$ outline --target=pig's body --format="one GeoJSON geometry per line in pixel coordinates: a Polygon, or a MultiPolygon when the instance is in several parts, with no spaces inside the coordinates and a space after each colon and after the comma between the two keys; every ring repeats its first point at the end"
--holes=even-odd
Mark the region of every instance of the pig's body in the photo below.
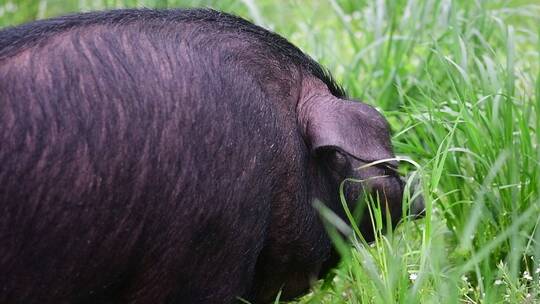
{"type": "MultiPolygon", "coordinates": [[[[324,201],[338,213],[337,188],[340,180],[312,152],[308,123],[302,122],[299,106],[324,95],[336,100],[344,94],[317,64],[281,38],[240,19],[209,10],[126,10],[113,12],[85,14],[36,23],[0,32],[0,303],[232,303],[238,295],[256,301],[269,301],[283,285],[285,297],[295,296],[305,290],[331,256],[331,244],[312,204],[314,198],[324,201]]],[[[376,158],[392,157],[389,143],[381,143],[385,152],[376,158]]],[[[384,122],[379,129],[386,131],[384,122]]]]}

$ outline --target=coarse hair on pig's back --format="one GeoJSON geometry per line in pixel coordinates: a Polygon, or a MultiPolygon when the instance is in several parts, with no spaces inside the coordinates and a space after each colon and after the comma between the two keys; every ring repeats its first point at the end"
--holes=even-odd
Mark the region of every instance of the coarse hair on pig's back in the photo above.
{"type": "Polygon", "coordinates": [[[22,51],[45,41],[50,37],[73,29],[95,25],[104,25],[119,26],[136,23],[142,25],[146,23],[154,25],[167,26],[177,23],[211,23],[222,30],[246,34],[263,44],[267,50],[279,59],[297,66],[307,71],[324,82],[332,94],[338,97],[347,97],[344,89],[336,83],[329,72],[310,57],[305,54],[298,48],[280,36],[237,16],[206,8],[193,8],[189,9],[164,9],[160,10],[148,9],[123,9],[81,13],[31,22],[20,26],[9,27],[0,31],[0,62],[5,59],[22,51]]]}

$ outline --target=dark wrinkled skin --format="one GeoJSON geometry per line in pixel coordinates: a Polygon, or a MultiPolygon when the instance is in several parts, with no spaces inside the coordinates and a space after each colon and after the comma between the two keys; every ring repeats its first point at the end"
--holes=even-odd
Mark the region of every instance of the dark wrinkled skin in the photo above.
{"type": "MultiPolygon", "coordinates": [[[[283,39],[241,19],[209,10],[123,10],[110,12],[84,14],[33,23],[0,31],[0,303],[232,303],[239,296],[257,303],[270,302],[283,286],[282,299],[300,295],[308,289],[310,280],[320,277],[336,262],[331,243],[312,203],[317,198],[343,217],[338,196],[339,183],[346,177],[362,179],[382,175],[366,185],[370,192],[385,196],[394,221],[401,217],[402,181],[383,165],[360,170],[352,169],[368,162],[393,157],[387,124],[377,111],[363,103],[347,101],[343,92],[321,67],[283,39]]],[[[347,197],[354,202],[363,188],[359,184],[347,187],[347,197]]],[[[372,238],[367,222],[366,237],[372,238]]]]}

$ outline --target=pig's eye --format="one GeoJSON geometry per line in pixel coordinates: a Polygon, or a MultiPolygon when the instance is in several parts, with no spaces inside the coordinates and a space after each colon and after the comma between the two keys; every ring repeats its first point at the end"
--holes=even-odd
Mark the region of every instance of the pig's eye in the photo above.
{"type": "Polygon", "coordinates": [[[380,164],[378,167],[384,170],[384,174],[390,176],[395,176],[399,175],[398,169],[395,165],[386,163],[382,163],[384,164],[380,164]]]}
{"type": "Polygon", "coordinates": [[[345,155],[339,152],[340,151],[336,151],[333,153],[333,157],[335,161],[335,162],[339,163],[344,164],[348,161],[345,155]]]}
{"type": "Polygon", "coordinates": [[[338,173],[345,173],[345,171],[349,169],[350,165],[350,163],[346,155],[338,151],[333,151],[329,153],[328,154],[326,158],[326,163],[327,163],[331,170],[335,171],[338,173]]]}

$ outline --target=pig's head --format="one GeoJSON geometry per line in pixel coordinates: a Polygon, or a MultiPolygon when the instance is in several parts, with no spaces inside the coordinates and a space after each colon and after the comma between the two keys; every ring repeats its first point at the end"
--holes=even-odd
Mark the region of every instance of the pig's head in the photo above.
{"type": "MultiPolygon", "coordinates": [[[[343,209],[339,200],[339,185],[346,179],[357,180],[344,183],[344,194],[351,210],[361,206],[356,204],[362,196],[367,194],[378,200],[382,208],[383,216],[389,213],[391,220],[391,225],[396,225],[402,216],[402,203],[404,183],[396,171],[398,165],[392,150],[388,123],[382,115],[372,107],[361,102],[343,99],[336,97],[325,90],[317,90],[312,87],[310,91],[305,91],[299,104],[299,121],[311,154],[315,161],[317,169],[313,195],[331,207],[339,215],[344,216],[343,209]]],[[[362,217],[357,219],[367,241],[373,240],[373,227],[368,213],[365,209],[362,217]]],[[[421,199],[417,199],[410,208],[412,214],[423,210],[423,203],[421,199]]]]}

